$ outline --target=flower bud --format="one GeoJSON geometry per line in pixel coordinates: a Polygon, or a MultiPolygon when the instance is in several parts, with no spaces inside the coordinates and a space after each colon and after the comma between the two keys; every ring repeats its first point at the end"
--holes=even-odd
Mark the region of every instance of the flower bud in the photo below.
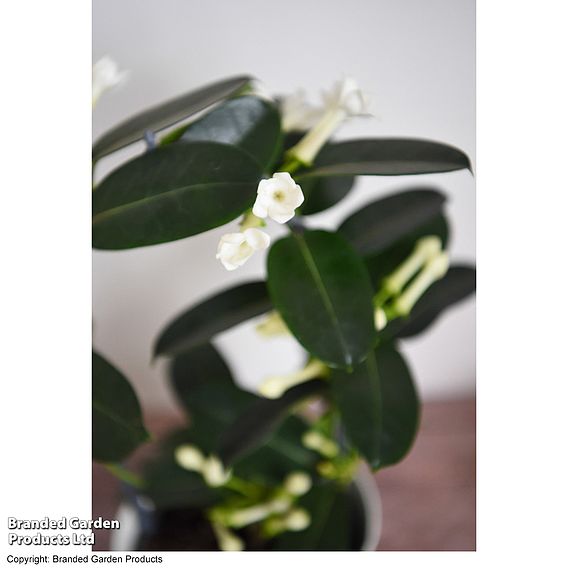
{"type": "Polygon", "coordinates": [[[234,270],[247,262],[254,252],[268,248],[270,241],[270,237],[262,231],[256,228],[249,228],[239,233],[231,233],[223,235],[220,240],[216,256],[227,270],[234,270]]]}
{"type": "Polygon", "coordinates": [[[402,316],[407,316],[411,311],[418,300],[431,285],[445,275],[449,266],[449,258],[446,252],[442,252],[427,262],[422,270],[395,302],[393,306],[395,313],[402,316]]]}
{"type": "Polygon", "coordinates": [[[218,523],[212,523],[212,527],[218,543],[219,547],[222,551],[232,552],[233,551],[240,551],[244,550],[244,544],[242,540],[230,530],[218,523]]]}
{"type": "Polygon", "coordinates": [[[286,516],[284,520],[286,528],[291,531],[301,531],[306,529],[311,523],[311,519],[309,513],[305,509],[297,508],[290,511],[286,516]]]}
{"type": "Polygon", "coordinates": [[[259,393],[266,398],[275,399],[279,398],[285,392],[292,387],[318,377],[322,378],[328,375],[329,371],[328,367],[319,360],[314,359],[303,369],[297,372],[286,375],[269,377],[262,383],[258,389],[259,393]]]}
{"type": "Polygon", "coordinates": [[[201,470],[204,479],[207,484],[212,487],[218,487],[224,485],[230,478],[233,473],[229,470],[225,470],[221,461],[217,456],[211,455],[204,462],[201,470]]]}
{"type": "Polygon", "coordinates": [[[201,451],[193,445],[186,444],[178,447],[175,451],[175,460],[181,467],[187,470],[200,472],[203,466],[205,459],[201,451]]]}
{"type": "Polygon", "coordinates": [[[381,308],[377,308],[375,311],[374,319],[375,327],[376,331],[380,331],[385,328],[388,322],[388,320],[384,310],[381,308]]]}
{"type": "Polygon", "coordinates": [[[316,451],[325,457],[330,458],[336,457],[339,453],[339,447],[334,441],[326,437],[322,434],[314,430],[310,430],[303,435],[302,440],[302,444],[307,448],[316,451]]]}
{"type": "Polygon", "coordinates": [[[300,471],[289,473],[284,482],[284,488],[286,492],[294,496],[301,496],[307,493],[312,488],[312,481],[310,476],[307,473],[300,471]]]}
{"type": "Polygon", "coordinates": [[[393,273],[384,279],[383,286],[392,296],[400,293],[406,284],[423,265],[426,262],[435,256],[440,252],[442,245],[441,240],[435,236],[428,236],[418,240],[412,253],[393,273]]]}
{"type": "Polygon", "coordinates": [[[106,91],[122,83],[127,77],[129,73],[125,71],[120,71],[116,62],[107,55],[99,60],[93,65],[92,72],[92,104],[94,107],[102,94],[106,91]]]}

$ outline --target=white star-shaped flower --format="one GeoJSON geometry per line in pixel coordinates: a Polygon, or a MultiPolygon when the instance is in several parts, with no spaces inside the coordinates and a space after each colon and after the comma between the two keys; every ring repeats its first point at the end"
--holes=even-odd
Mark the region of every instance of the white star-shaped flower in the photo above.
{"type": "Polygon", "coordinates": [[[300,186],[296,184],[291,176],[288,172],[279,172],[274,174],[272,178],[263,180],[259,184],[257,192],[257,197],[252,210],[253,214],[258,217],[263,218],[269,217],[275,221],[281,224],[285,223],[294,217],[296,208],[300,206],[304,200],[304,196],[300,186]]]}

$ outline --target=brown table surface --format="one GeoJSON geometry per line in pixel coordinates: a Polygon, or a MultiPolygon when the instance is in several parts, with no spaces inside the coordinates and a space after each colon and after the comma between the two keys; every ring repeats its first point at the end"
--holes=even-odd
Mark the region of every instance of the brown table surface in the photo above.
{"type": "MultiPolygon", "coordinates": [[[[424,551],[475,550],[476,535],[475,512],[475,400],[426,403],[423,407],[421,426],[416,442],[410,454],[400,464],[384,470],[376,475],[383,506],[383,527],[379,550],[401,551],[406,550],[417,550],[424,551]]],[[[120,499],[118,481],[103,468],[95,463],[93,467],[93,517],[113,518],[120,499]]],[[[171,420],[157,417],[148,421],[154,434],[159,435],[171,427],[171,420]]],[[[97,535],[94,550],[108,550],[109,531],[100,531],[97,535]]]]}

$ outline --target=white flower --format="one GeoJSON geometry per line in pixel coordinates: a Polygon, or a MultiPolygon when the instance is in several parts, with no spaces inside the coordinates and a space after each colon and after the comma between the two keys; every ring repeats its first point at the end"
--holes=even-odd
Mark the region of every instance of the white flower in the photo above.
{"type": "Polygon", "coordinates": [[[308,130],[314,126],[321,117],[324,111],[320,108],[314,106],[308,103],[306,99],[306,94],[304,90],[297,90],[294,94],[284,97],[281,104],[282,120],[282,128],[285,132],[294,131],[299,131],[308,130]]]}
{"type": "Polygon", "coordinates": [[[300,186],[296,184],[288,172],[277,172],[269,179],[261,180],[258,186],[257,195],[252,211],[255,216],[262,218],[268,217],[281,224],[285,223],[294,217],[296,208],[300,206],[304,200],[304,196],[300,186]]]}
{"type": "Polygon", "coordinates": [[[105,56],[97,61],[93,66],[92,71],[92,104],[94,106],[102,94],[107,90],[118,85],[125,80],[128,75],[128,71],[120,71],[116,62],[108,56],[105,56]]]}
{"type": "Polygon", "coordinates": [[[370,97],[361,90],[356,81],[352,78],[348,77],[336,82],[330,91],[323,94],[325,105],[327,110],[342,110],[348,117],[369,114],[370,97]]]}
{"type": "Polygon", "coordinates": [[[253,255],[255,251],[267,249],[270,243],[270,238],[267,234],[260,230],[255,228],[249,228],[244,231],[237,233],[230,233],[222,236],[219,243],[216,258],[219,259],[227,270],[234,270],[244,264],[253,255]]]}
{"type": "Polygon", "coordinates": [[[359,115],[368,114],[369,98],[361,90],[353,79],[347,78],[336,83],[332,89],[324,95],[325,111],[322,117],[317,123],[295,146],[289,150],[288,155],[295,158],[304,164],[309,165],[313,163],[314,159],[323,146],[330,138],[339,125],[347,118],[359,115]]]}

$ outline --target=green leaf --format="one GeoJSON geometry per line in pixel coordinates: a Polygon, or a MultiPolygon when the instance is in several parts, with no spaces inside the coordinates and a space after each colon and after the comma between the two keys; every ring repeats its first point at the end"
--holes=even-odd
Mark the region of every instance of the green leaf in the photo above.
{"type": "Polygon", "coordinates": [[[271,400],[262,398],[258,400],[231,425],[222,436],[220,447],[220,455],[224,463],[229,465],[243,456],[249,453],[263,443],[285,418],[291,407],[303,400],[321,392],[326,388],[326,382],[319,380],[312,380],[287,390],[279,399],[271,400]]]}
{"type": "Polygon", "coordinates": [[[310,492],[300,498],[298,505],[309,512],[312,521],[307,529],[297,532],[287,532],[276,538],[273,545],[273,550],[280,551],[341,551],[358,550],[354,546],[353,526],[361,526],[362,519],[355,519],[356,515],[361,516],[361,510],[355,510],[352,492],[348,489],[332,483],[326,483],[314,486],[310,492]]]}
{"type": "Polygon", "coordinates": [[[245,321],[269,311],[271,306],[265,282],[257,281],[246,283],[223,291],[206,299],[183,313],[166,326],[158,338],[154,350],[154,355],[176,355],[186,350],[209,341],[217,334],[245,321]]]}
{"type": "Polygon", "coordinates": [[[387,138],[383,139],[368,139],[352,140],[330,144],[323,148],[316,158],[314,166],[299,176],[299,181],[307,177],[335,176],[340,175],[408,175],[447,172],[464,169],[471,169],[470,161],[462,151],[451,146],[427,140],[387,138]]]}
{"type": "MultiPolygon", "coordinates": [[[[305,198],[304,202],[297,212],[305,216],[319,213],[337,204],[348,195],[354,184],[355,178],[352,176],[339,176],[337,177],[307,178],[303,178],[301,185],[305,198]]],[[[284,141],[284,150],[288,150],[298,142],[307,132],[287,132],[284,141]]]]}
{"type": "Polygon", "coordinates": [[[240,389],[235,385],[230,371],[222,358],[212,345],[204,344],[187,351],[173,360],[170,369],[170,379],[176,396],[190,416],[197,441],[201,448],[207,451],[217,451],[219,438],[224,431],[259,398],[240,389]]]}
{"type": "Polygon", "coordinates": [[[418,240],[423,237],[428,236],[438,236],[442,243],[442,247],[446,249],[450,234],[448,222],[444,215],[440,214],[420,227],[408,233],[402,238],[387,248],[365,258],[365,262],[373,283],[377,288],[384,278],[395,270],[412,252],[418,240]]]}
{"type": "Polygon", "coordinates": [[[418,301],[407,318],[399,318],[394,320],[381,332],[381,336],[387,338],[393,337],[404,338],[416,335],[422,332],[433,323],[448,308],[468,297],[476,290],[476,272],[474,267],[465,265],[452,265],[443,279],[434,283],[418,301]]]}
{"type": "Polygon", "coordinates": [[[302,234],[295,233],[277,242],[272,246],[268,258],[268,287],[273,304],[293,334],[309,353],[334,367],[350,367],[363,359],[369,350],[375,336],[373,323],[372,288],[363,263],[342,236],[324,231],[307,231],[302,234]]]}
{"type": "Polygon", "coordinates": [[[128,119],[103,135],[95,144],[93,148],[93,160],[97,160],[106,155],[143,138],[145,131],[151,131],[156,132],[187,118],[217,102],[235,94],[246,86],[252,78],[248,76],[240,76],[216,82],[149,109],[128,119]]]}
{"type": "Polygon", "coordinates": [[[176,431],[160,442],[158,453],[145,462],[143,472],[145,483],[144,494],[152,500],[154,505],[159,509],[178,509],[184,507],[206,508],[216,503],[223,495],[223,491],[208,486],[199,473],[187,470],[179,466],[175,458],[175,449],[181,445],[197,443],[192,430],[183,429],[176,431]]]}
{"type": "Polygon", "coordinates": [[[227,223],[249,208],[254,201],[258,182],[261,174],[258,164],[245,151],[233,146],[209,142],[195,142],[161,147],[147,153],[125,164],[105,178],[93,193],[93,246],[103,249],[124,249],[168,242],[197,234],[227,223]]]}
{"type": "Polygon", "coordinates": [[[368,204],[351,215],[343,221],[338,230],[353,246],[359,253],[366,255],[383,250],[405,236],[409,233],[418,229],[434,218],[441,214],[446,199],[444,195],[439,192],[429,188],[416,188],[396,193],[368,204]]]}
{"type": "Polygon", "coordinates": [[[302,438],[308,429],[306,422],[298,416],[290,415],[280,424],[275,432],[271,433],[267,439],[251,453],[246,454],[236,461],[233,468],[237,476],[262,483],[281,485],[286,475],[294,471],[313,471],[320,458],[318,454],[302,446],[302,438]]]}
{"type": "Polygon", "coordinates": [[[418,427],[419,403],[410,372],[403,358],[391,344],[381,344],[364,362],[356,367],[351,374],[337,369],[331,372],[331,388],[347,434],[352,444],[364,457],[374,469],[394,464],[401,460],[409,450],[412,444],[418,427]]]}
{"type": "Polygon", "coordinates": [[[280,125],[280,115],[274,104],[254,96],[244,96],[229,100],[211,111],[204,116],[188,126],[179,139],[183,142],[206,141],[213,141],[238,146],[255,158],[264,171],[272,164],[280,150],[282,143],[282,135],[280,125]]]}
{"type": "Polygon", "coordinates": [[[299,210],[300,215],[308,216],[319,213],[337,204],[349,194],[354,184],[355,178],[348,176],[339,176],[337,177],[308,178],[302,179],[301,185],[305,198],[304,202],[299,210]]]}
{"type": "Polygon", "coordinates": [[[142,443],[148,440],[149,436],[143,424],[141,411],[137,396],[126,378],[115,368],[98,354],[93,352],[92,357],[92,447],[93,459],[100,462],[116,462],[125,458],[142,443]]]}

